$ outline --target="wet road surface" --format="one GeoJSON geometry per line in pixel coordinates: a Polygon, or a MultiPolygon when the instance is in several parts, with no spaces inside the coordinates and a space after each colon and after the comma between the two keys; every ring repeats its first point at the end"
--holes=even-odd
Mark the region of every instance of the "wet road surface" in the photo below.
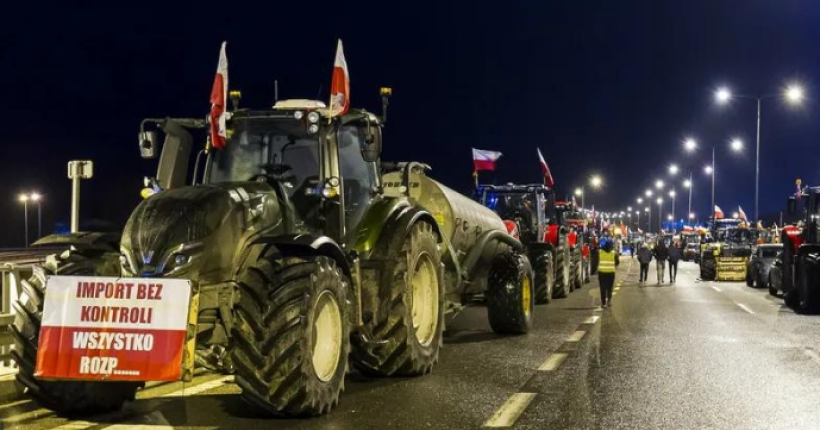
{"type": "Polygon", "coordinates": [[[534,330],[527,336],[499,337],[491,333],[484,308],[470,308],[453,321],[439,362],[432,374],[418,378],[367,379],[351,373],[339,407],[325,417],[302,420],[272,420],[253,416],[240,400],[230,377],[203,373],[191,383],[155,385],[145,390],[120,413],[71,422],[52,414],[25,399],[0,403],[0,418],[4,429],[60,430],[111,429],[473,429],[496,426],[523,429],[656,429],[660,428],[769,429],[820,429],[820,316],[798,316],[764,290],[753,289],[738,283],[697,282],[697,266],[682,262],[676,285],[655,285],[654,263],[647,286],[637,284],[637,266],[626,256],[621,266],[612,308],[600,309],[596,280],[565,298],[537,307],[534,330]]]}

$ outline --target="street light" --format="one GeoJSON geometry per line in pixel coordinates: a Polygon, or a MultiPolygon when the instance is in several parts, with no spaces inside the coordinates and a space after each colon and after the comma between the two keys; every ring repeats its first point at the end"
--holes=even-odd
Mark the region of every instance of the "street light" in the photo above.
{"type": "MultiPolygon", "coordinates": [[[[592,175],[589,180],[589,185],[594,189],[599,189],[602,185],[603,182],[601,177],[598,175],[592,175]]],[[[585,186],[582,185],[574,190],[574,194],[581,197],[581,206],[585,209],[585,186]]]]}
{"type": "Polygon", "coordinates": [[[663,199],[659,197],[656,201],[658,205],[659,225],[659,232],[662,231],[662,207],[663,199]]]}
{"type": "Polygon", "coordinates": [[[730,146],[732,150],[737,151],[741,151],[743,148],[743,141],[737,138],[735,138],[730,142],[730,146]]]}
{"type": "Polygon", "coordinates": [[[645,196],[648,198],[652,196],[652,194],[653,194],[651,189],[647,189],[645,192],[645,196]]]}
{"type": "Polygon", "coordinates": [[[689,179],[688,179],[683,182],[683,186],[688,189],[688,210],[687,212],[691,213],[692,209],[692,196],[693,190],[692,173],[690,170],[689,175],[689,179]]]}
{"type": "Polygon", "coordinates": [[[672,190],[670,190],[669,194],[672,200],[672,209],[671,213],[673,218],[674,218],[675,212],[675,199],[676,193],[674,189],[672,190]]]}
{"type": "Polygon", "coordinates": [[[785,88],[781,94],[770,94],[759,96],[737,95],[733,94],[728,88],[724,87],[717,90],[715,94],[716,101],[720,104],[726,104],[733,99],[748,99],[757,101],[757,121],[756,144],[755,181],[755,212],[754,217],[758,220],[759,212],[759,197],[760,143],[761,113],[761,103],[763,99],[768,98],[781,97],[789,103],[793,105],[800,105],[804,99],[804,90],[802,86],[796,83],[792,83],[785,88]]]}
{"type": "MultiPolygon", "coordinates": [[[[711,189],[712,196],[711,203],[711,210],[712,217],[714,217],[715,203],[715,188],[716,166],[715,154],[716,150],[715,146],[712,146],[712,160],[710,165],[705,166],[704,171],[706,174],[711,176],[711,189]]],[[[730,149],[736,152],[741,151],[743,147],[742,140],[735,138],[730,142],[730,149]]],[[[686,148],[688,152],[693,152],[697,147],[697,145],[687,145],[686,148]]],[[[691,189],[691,179],[690,181],[690,191],[691,189]]]]}
{"type": "Polygon", "coordinates": [[[651,202],[646,202],[649,203],[649,206],[645,207],[644,211],[647,212],[647,232],[651,231],[651,202]]]}
{"type": "Polygon", "coordinates": [[[657,180],[655,183],[656,188],[661,189],[664,187],[664,182],[661,180],[657,180]]]}
{"type": "Polygon", "coordinates": [[[679,169],[677,165],[673,164],[669,166],[669,173],[674,176],[675,175],[678,173],[679,169]]]}
{"type": "Polygon", "coordinates": [[[687,138],[684,143],[684,146],[686,150],[691,152],[695,150],[697,146],[697,142],[693,139],[691,138],[687,138]]]}
{"type": "Polygon", "coordinates": [[[25,242],[24,246],[27,247],[29,246],[28,223],[28,213],[27,208],[28,202],[30,198],[28,194],[23,193],[18,196],[19,201],[23,203],[24,207],[24,212],[25,238],[25,242]]]}

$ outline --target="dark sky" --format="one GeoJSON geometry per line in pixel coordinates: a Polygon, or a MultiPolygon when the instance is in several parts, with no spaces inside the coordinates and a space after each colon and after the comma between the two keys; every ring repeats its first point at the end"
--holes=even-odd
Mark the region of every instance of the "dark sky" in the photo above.
{"type": "Polygon", "coordinates": [[[818,95],[820,91],[820,6],[813,0],[547,1],[518,0],[501,2],[400,2],[260,2],[256,5],[227,3],[223,14],[200,1],[184,7],[144,2],[77,8],[38,2],[16,3],[20,10],[6,18],[0,32],[2,103],[0,122],[0,197],[9,203],[0,207],[0,248],[23,245],[23,207],[15,201],[19,191],[36,190],[46,195],[43,210],[44,230],[69,218],[70,185],[65,166],[70,159],[94,159],[96,177],[83,183],[82,217],[123,222],[138,199],[142,178],[155,167],[139,158],[136,138],[140,119],[148,116],[206,116],[221,40],[228,40],[230,88],[243,90],[245,106],[266,107],[273,102],[273,79],[279,79],[280,97],[326,99],[337,38],[342,37],[350,71],[353,104],[379,111],[378,87],[394,87],[383,158],[389,160],[423,160],[433,165],[433,175],[454,188],[465,190],[471,185],[471,147],[503,151],[496,178],[503,181],[536,182],[540,180],[535,147],[540,146],[555,176],[558,192],[565,193],[594,173],[603,175],[607,187],[587,199],[601,209],[624,209],[676,159],[683,168],[696,167],[695,211],[706,212],[710,198],[707,179],[702,173],[709,149],[692,158],[682,156],[681,140],[690,134],[706,145],[726,148],[730,136],[741,136],[748,146],[741,157],[718,149],[718,204],[729,213],[740,204],[751,217],[754,207],[754,158],[755,104],[749,101],[717,109],[711,93],[721,83],[747,94],[776,94],[785,83],[795,79],[805,83],[810,100],[797,110],[773,98],[763,104],[760,213],[781,211],[798,175],[808,184],[817,184],[818,95]]]}

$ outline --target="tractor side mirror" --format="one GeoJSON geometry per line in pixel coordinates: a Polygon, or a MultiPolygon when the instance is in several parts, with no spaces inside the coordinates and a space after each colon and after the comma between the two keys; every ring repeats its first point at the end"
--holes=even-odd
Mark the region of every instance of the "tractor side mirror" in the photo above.
{"type": "Polygon", "coordinates": [[[377,125],[372,125],[368,124],[364,129],[364,139],[361,150],[362,156],[365,162],[378,162],[382,149],[382,138],[381,127],[377,125]]]}
{"type": "Polygon", "coordinates": [[[157,139],[156,132],[152,131],[144,131],[139,133],[139,144],[141,157],[145,159],[152,159],[156,157],[157,139]]]}
{"type": "Polygon", "coordinates": [[[796,214],[797,210],[797,202],[795,197],[794,196],[790,196],[787,203],[787,212],[790,216],[794,216],[796,214]]]}

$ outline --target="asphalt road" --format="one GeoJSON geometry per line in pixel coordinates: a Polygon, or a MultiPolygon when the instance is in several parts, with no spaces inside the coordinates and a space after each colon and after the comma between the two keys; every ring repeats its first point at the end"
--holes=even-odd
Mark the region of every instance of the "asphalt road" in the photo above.
{"type": "Polygon", "coordinates": [[[351,374],[339,407],[327,416],[305,420],[275,420],[255,418],[235,395],[239,389],[226,377],[204,373],[191,384],[158,385],[145,390],[120,413],[68,422],[24,399],[0,405],[0,417],[6,429],[135,429],[473,429],[488,426],[508,426],[521,429],[656,429],[661,428],[712,429],[820,429],[820,316],[797,316],[766,292],[735,283],[698,282],[696,265],[682,262],[676,285],[637,285],[637,266],[626,257],[619,273],[620,283],[611,308],[599,310],[596,280],[568,297],[537,308],[535,329],[527,336],[499,337],[490,332],[484,308],[472,308],[454,320],[439,363],[431,375],[410,379],[367,379],[351,374]]]}

